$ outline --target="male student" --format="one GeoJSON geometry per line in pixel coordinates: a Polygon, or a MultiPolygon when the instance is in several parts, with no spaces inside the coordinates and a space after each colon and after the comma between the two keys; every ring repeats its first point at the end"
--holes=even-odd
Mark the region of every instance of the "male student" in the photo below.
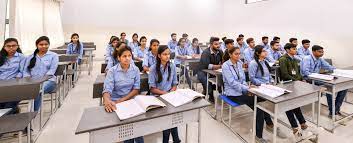
{"type": "Polygon", "coordinates": [[[236,39],[235,47],[239,47],[241,52],[241,57],[239,58],[244,59],[244,52],[247,47],[247,46],[244,41],[243,38],[239,37],[236,39]]]}
{"type": "Polygon", "coordinates": [[[280,46],[280,50],[279,50],[282,54],[286,54],[285,53],[284,47],[280,44],[280,37],[276,36],[273,38],[273,42],[274,41],[278,42],[280,46]]]}
{"type": "Polygon", "coordinates": [[[298,43],[297,38],[290,38],[289,41],[290,43],[295,45],[297,48],[298,43]]]}
{"type": "Polygon", "coordinates": [[[224,52],[223,58],[223,62],[227,61],[227,59],[228,61],[230,57],[229,54],[228,50],[234,47],[234,40],[232,39],[226,39],[225,41],[224,39],[225,48],[226,48],[224,52]]]}
{"type": "MultiPolygon", "coordinates": [[[[336,68],[332,66],[322,58],[322,57],[324,53],[323,47],[316,45],[315,44],[312,48],[312,54],[309,55],[304,57],[303,61],[301,63],[301,72],[305,79],[310,82],[310,80],[308,80],[308,75],[312,74],[313,73],[319,73],[321,68],[322,69],[332,71],[336,68]]],[[[342,104],[345,97],[347,93],[347,90],[343,90],[338,92],[335,101],[335,115],[341,115],[340,110],[342,104]]],[[[332,110],[332,95],[330,94],[326,94],[328,104],[329,108],[329,116],[331,119],[333,111],[332,110]]],[[[317,83],[315,84],[319,85],[322,83],[317,83]]]]}
{"type": "Polygon", "coordinates": [[[239,38],[243,39],[243,44],[245,47],[249,47],[248,46],[244,39],[244,35],[243,34],[239,34],[238,37],[239,38]]]}
{"type": "Polygon", "coordinates": [[[297,54],[300,59],[302,59],[306,56],[312,55],[311,54],[311,52],[309,48],[310,46],[310,41],[308,39],[304,39],[303,41],[302,39],[302,45],[299,49],[298,47],[298,51],[297,54]]]}
{"type": "Polygon", "coordinates": [[[175,49],[178,43],[177,38],[177,34],[176,33],[172,33],[171,35],[171,39],[168,43],[167,45],[168,47],[171,51],[171,53],[175,53],[175,49]]]}
{"type": "Polygon", "coordinates": [[[265,51],[266,50],[270,49],[269,40],[270,39],[266,36],[263,36],[262,39],[262,43],[258,44],[261,45],[264,47],[265,51]]]}
{"type": "Polygon", "coordinates": [[[280,46],[279,42],[275,41],[271,41],[270,44],[271,48],[267,50],[268,54],[268,56],[266,58],[267,61],[271,63],[276,63],[278,60],[282,55],[280,52],[280,46]]]}
{"type": "Polygon", "coordinates": [[[225,39],[226,41],[227,37],[223,37],[222,40],[222,42],[220,48],[224,53],[226,49],[225,43],[225,39]]]}
{"type": "Polygon", "coordinates": [[[255,42],[253,38],[248,38],[246,41],[249,46],[244,52],[244,64],[247,65],[254,59],[254,52],[255,42]]]}
{"type": "MultiPolygon", "coordinates": [[[[208,87],[207,86],[207,74],[201,70],[208,69],[213,70],[217,70],[221,68],[222,66],[222,61],[223,53],[220,49],[219,37],[211,37],[210,40],[210,47],[203,51],[202,56],[201,54],[200,65],[199,70],[197,76],[201,83],[202,83],[203,89],[203,94],[206,94],[206,88],[208,88],[208,91],[209,98],[210,102],[214,102],[214,99],[212,85],[210,82],[208,87]]],[[[211,75],[210,78],[212,77],[211,75]]]]}
{"type": "Polygon", "coordinates": [[[183,35],[182,33],[182,38],[184,38],[186,42],[185,45],[186,47],[190,47],[191,46],[191,42],[188,38],[188,34],[184,33],[183,35]]]}

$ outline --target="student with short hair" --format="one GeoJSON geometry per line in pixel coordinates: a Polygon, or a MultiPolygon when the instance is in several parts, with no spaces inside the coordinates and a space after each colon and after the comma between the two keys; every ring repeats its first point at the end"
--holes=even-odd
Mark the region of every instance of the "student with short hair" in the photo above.
{"type": "Polygon", "coordinates": [[[147,42],[147,38],[144,36],[142,36],[139,41],[139,46],[133,51],[134,59],[138,61],[143,61],[144,58],[148,51],[147,42]]]}
{"type": "MultiPolygon", "coordinates": [[[[212,83],[209,82],[208,87],[207,86],[207,74],[201,70],[208,69],[213,70],[217,70],[221,68],[222,64],[222,61],[223,53],[220,49],[220,45],[219,40],[221,40],[217,37],[211,37],[210,40],[210,47],[203,51],[202,56],[201,54],[200,65],[199,69],[197,76],[201,83],[202,83],[203,89],[203,94],[206,94],[206,88],[208,88],[208,93],[210,102],[214,102],[214,98],[213,94],[212,83]]],[[[212,78],[213,77],[212,75],[208,78],[212,78]]]]}
{"type": "Polygon", "coordinates": [[[279,58],[283,55],[280,52],[280,46],[279,42],[275,41],[271,41],[270,44],[271,48],[267,50],[268,56],[266,58],[267,61],[271,63],[275,63],[278,62],[279,58]]]}
{"type": "Polygon", "coordinates": [[[246,45],[243,39],[244,38],[239,37],[236,39],[235,47],[239,47],[241,51],[241,59],[244,59],[244,52],[247,47],[247,43],[246,45]]]}
{"type": "Polygon", "coordinates": [[[126,33],[124,32],[123,31],[120,35],[120,41],[125,43],[128,44],[129,42],[126,38],[126,33]]]}
{"type": "Polygon", "coordinates": [[[200,58],[203,51],[200,47],[199,44],[199,40],[197,38],[193,38],[191,46],[189,48],[191,55],[195,58],[200,58]]]}
{"type": "Polygon", "coordinates": [[[301,59],[302,61],[305,56],[310,56],[311,54],[311,52],[309,48],[310,48],[310,41],[308,39],[304,39],[303,41],[302,39],[302,46],[298,48],[298,50],[297,54],[300,59],[301,59]]]}
{"type": "MultiPolygon", "coordinates": [[[[4,43],[0,52],[0,82],[3,81],[18,78],[22,78],[23,76],[23,70],[26,59],[27,58],[23,55],[18,43],[17,39],[13,38],[7,38],[4,42],[4,43]]],[[[12,108],[11,109],[11,111],[7,114],[14,114],[18,110],[17,106],[19,102],[20,101],[14,101],[12,102],[1,102],[0,105],[0,109],[12,108]]]]}
{"type": "Polygon", "coordinates": [[[285,51],[283,46],[282,45],[281,43],[280,45],[280,39],[281,41],[280,37],[276,36],[273,38],[273,42],[274,41],[278,42],[280,46],[280,50],[279,50],[281,54],[285,54],[285,51]]]}
{"type": "Polygon", "coordinates": [[[183,35],[182,33],[182,38],[184,38],[186,42],[185,41],[185,45],[186,47],[190,47],[191,43],[191,42],[188,38],[188,34],[184,33],[183,35]]]}
{"type": "Polygon", "coordinates": [[[152,39],[150,42],[150,46],[147,53],[144,57],[143,63],[142,64],[144,73],[145,72],[149,72],[150,69],[149,69],[152,65],[156,63],[156,57],[157,55],[160,42],[156,39],[152,39]]]}
{"type": "Polygon", "coordinates": [[[262,45],[265,49],[266,50],[270,49],[269,40],[270,39],[266,36],[263,36],[262,38],[262,42],[258,45],[262,45]]]}
{"type": "Polygon", "coordinates": [[[246,41],[249,46],[244,52],[244,63],[246,66],[245,66],[247,69],[247,66],[254,58],[254,54],[255,40],[252,38],[248,38],[246,41]]]}
{"type": "Polygon", "coordinates": [[[180,77],[179,78],[183,76],[185,74],[186,80],[190,88],[192,88],[191,81],[191,80],[188,73],[189,73],[187,69],[183,69],[186,67],[182,67],[181,64],[183,60],[187,59],[187,57],[192,55],[190,51],[186,46],[186,42],[184,38],[180,38],[178,42],[178,46],[176,48],[175,55],[175,59],[174,61],[175,65],[181,69],[180,73],[180,77]],[[184,72],[185,70],[185,73],[184,72]]]}
{"type": "Polygon", "coordinates": [[[172,53],[175,53],[175,49],[177,45],[178,41],[177,40],[177,34],[176,33],[172,33],[171,36],[171,40],[167,43],[169,44],[167,44],[169,49],[170,49],[172,53]]]}
{"type": "Polygon", "coordinates": [[[234,40],[232,39],[227,39],[224,41],[225,47],[227,49],[225,49],[223,57],[223,62],[227,61],[227,59],[228,61],[230,57],[229,56],[228,51],[229,49],[234,47],[234,40]]]}
{"type": "MultiPolygon", "coordinates": [[[[127,109],[116,109],[116,104],[126,101],[135,97],[139,93],[140,87],[140,72],[138,68],[133,64],[131,64],[132,58],[132,51],[129,46],[125,46],[117,49],[117,55],[119,63],[111,68],[108,72],[104,82],[104,88],[102,93],[103,95],[103,104],[106,111],[111,113],[117,110],[129,110],[127,109]]],[[[124,143],[144,143],[143,137],[138,137],[130,140],[125,140],[124,143]]]]}
{"type": "Polygon", "coordinates": [[[295,45],[297,48],[298,43],[297,38],[290,38],[289,41],[290,43],[295,45]]]}
{"type": "MultiPolygon", "coordinates": [[[[318,45],[314,45],[312,48],[312,54],[304,57],[303,61],[301,63],[301,72],[303,76],[307,81],[311,83],[307,76],[313,73],[320,73],[321,68],[322,69],[332,71],[336,68],[332,66],[321,57],[324,55],[324,48],[318,45]]],[[[335,101],[335,112],[334,110],[335,115],[342,115],[340,112],[341,106],[347,94],[348,90],[338,91],[335,101]]],[[[331,118],[333,113],[332,106],[332,95],[327,93],[326,94],[329,110],[329,117],[331,118]]],[[[321,84],[323,83],[319,82],[314,83],[317,85],[323,85],[321,84]]]]}
{"type": "MultiPolygon", "coordinates": [[[[157,51],[157,60],[156,64],[152,65],[150,69],[150,73],[148,78],[149,88],[150,86],[150,91],[153,95],[157,95],[157,96],[161,95],[166,94],[177,89],[177,83],[178,85],[176,70],[176,66],[171,62],[170,61],[170,49],[167,47],[159,47],[157,51]]],[[[178,135],[178,131],[177,127],[173,127],[175,128],[168,129],[163,131],[163,143],[168,143],[169,141],[170,134],[172,135],[173,141],[175,143],[180,143],[181,141],[178,135]]]]}
{"type": "MultiPolygon", "coordinates": [[[[50,43],[49,38],[45,36],[42,36],[37,39],[35,43],[37,48],[36,49],[33,54],[28,57],[27,57],[25,66],[24,67],[24,72],[23,77],[28,78],[41,78],[47,76],[51,78],[49,79],[43,83],[44,94],[52,92],[56,87],[56,78],[55,73],[57,69],[59,60],[59,58],[57,54],[48,50],[50,45],[50,43]]],[[[41,93],[39,96],[37,96],[34,102],[34,111],[38,111],[41,105],[42,95],[41,93]]]]}
{"type": "MultiPolygon", "coordinates": [[[[280,76],[281,80],[286,81],[292,80],[293,81],[300,81],[304,80],[300,73],[299,65],[299,61],[294,58],[294,57],[297,53],[295,44],[287,43],[284,47],[287,53],[284,55],[279,59],[280,71],[280,76]]],[[[303,134],[304,133],[310,133],[308,132],[315,133],[315,131],[308,126],[302,112],[301,111],[300,107],[287,111],[286,112],[287,117],[291,125],[295,139],[298,141],[302,140],[303,134]],[[297,123],[297,119],[300,124],[300,130],[297,123]]]]}
{"type": "Polygon", "coordinates": [[[224,53],[226,49],[225,43],[225,39],[226,41],[227,37],[223,37],[222,40],[222,42],[220,48],[224,53]]]}
{"type": "Polygon", "coordinates": [[[128,45],[131,49],[132,51],[136,51],[134,50],[138,49],[139,44],[138,39],[138,34],[136,33],[135,32],[132,36],[132,42],[129,42],[128,45]]]}

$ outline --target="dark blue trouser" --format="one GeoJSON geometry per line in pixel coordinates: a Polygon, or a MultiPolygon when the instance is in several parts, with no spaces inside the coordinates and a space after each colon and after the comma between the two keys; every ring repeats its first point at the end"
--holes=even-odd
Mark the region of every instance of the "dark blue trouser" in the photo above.
{"type": "MultiPolygon", "coordinates": [[[[335,113],[337,114],[340,110],[341,106],[348,91],[349,90],[344,90],[339,92],[338,91],[335,101],[335,113]]],[[[330,94],[326,94],[328,105],[330,113],[328,114],[332,115],[332,95],[330,94]]]]}
{"type": "Polygon", "coordinates": [[[144,143],[144,141],[143,137],[138,137],[133,139],[127,140],[125,140],[124,143],[144,143]]]}
{"type": "Polygon", "coordinates": [[[178,130],[176,126],[175,128],[168,129],[163,131],[163,143],[169,143],[169,137],[171,133],[173,139],[173,143],[180,143],[181,141],[179,138],[178,134],[178,130]]]}
{"type": "Polygon", "coordinates": [[[190,89],[191,87],[192,89],[191,81],[190,77],[188,73],[189,73],[188,70],[189,69],[184,69],[185,67],[181,67],[179,63],[178,65],[175,65],[181,69],[180,76],[178,80],[179,81],[181,77],[185,74],[185,75],[187,83],[188,83],[190,89]],[[184,74],[184,70],[185,70],[185,72],[184,74]]]}
{"type": "MultiPolygon", "coordinates": [[[[44,94],[49,93],[55,89],[56,87],[56,82],[52,81],[46,81],[43,83],[44,93],[44,94]]],[[[34,111],[38,111],[41,106],[42,95],[38,95],[40,96],[37,96],[34,102],[34,111]]]]}

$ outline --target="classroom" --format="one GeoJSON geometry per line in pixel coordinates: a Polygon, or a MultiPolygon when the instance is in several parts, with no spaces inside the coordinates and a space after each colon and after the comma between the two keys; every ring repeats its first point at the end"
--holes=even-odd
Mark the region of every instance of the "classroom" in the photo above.
{"type": "Polygon", "coordinates": [[[347,0],[330,1],[314,0],[88,0],[0,0],[0,143],[333,143],[353,143],[353,39],[353,11],[351,7],[353,1],[347,0]]]}

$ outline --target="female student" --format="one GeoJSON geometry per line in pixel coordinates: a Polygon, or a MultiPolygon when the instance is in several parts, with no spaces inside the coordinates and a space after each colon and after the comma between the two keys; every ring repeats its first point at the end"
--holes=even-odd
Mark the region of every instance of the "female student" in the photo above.
{"type": "Polygon", "coordinates": [[[110,40],[106,48],[105,59],[105,60],[107,63],[112,54],[114,49],[113,46],[114,48],[114,44],[117,44],[120,40],[119,38],[115,36],[111,36],[110,40]]]}
{"type": "MultiPolygon", "coordinates": [[[[265,50],[264,46],[260,45],[256,45],[254,49],[255,50],[254,55],[254,60],[251,61],[249,65],[249,77],[252,85],[260,86],[262,84],[270,84],[272,79],[270,73],[270,69],[271,69],[267,61],[265,60],[267,56],[267,50],[265,50]]],[[[271,132],[273,132],[273,123],[271,117],[268,113],[264,113],[264,117],[266,122],[266,129],[271,132]]],[[[280,128],[277,128],[277,136],[281,138],[286,138],[286,134],[281,131],[280,128]]],[[[258,98],[258,101],[264,101],[264,99],[258,98]]]]}
{"type": "Polygon", "coordinates": [[[200,47],[199,44],[199,40],[196,38],[195,37],[192,41],[192,43],[189,49],[191,52],[190,52],[193,57],[196,58],[200,58],[203,51],[200,47]]]}
{"type": "Polygon", "coordinates": [[[67,45],[67,49],[66,54],[77,54],[79,55],[78,58],[77,62],[80,66],[83,54],[83,42],[82,44],[79,40],[79,35],[76,33],[75,33],[71,35],[71,40],[69,44],[67,45]]]}
{"type": "MultiPolygon", "coordinates": [[[[130,64],[132,60],[132,51],[127,45],[118,49],[116,53],[118,58],[119,63],[108,71],[107,76],[104,82],[103,97],[104,108],[108,112],[112,112],[115,110],[128,110],[126,109],[116,109],[116,104],[130,99],[137,95],[139,93],[140,85],[140,72],[138,68],[134,64],[130,64]]],[[[143,137],[139,137],[133,139],[124,141],[124,143],[144,143],[143,137]]]]}
{"type": "Polygon", "coordinates": [[[179,79],[183,75],[185,74],[185,76],[188,84],[190,88],[192,88],[191,83],[191,81],[188,73],[189,73],[187,69],[183,69],[186,67],[181,67],[181,63],[183,59],[184,60],[188,58],[187,57],[192,55],[190,51],[189,49],[188,51],[188,49],[185,44],[186,44],[186,40],[184,38],[180,38],[178,42],[178,44],[175,50],[175,57],[176,55],[175,61],[175,65],[180,68],[181,68],[180,76],[179,79]],[[183,72],[185,71],[185,73],[183,72]]]}
{"type": "MultiPolygon", "coordinates": [[[[47,76],[51,78],[43,83],[44,93],[48,93],[52,91],[56,88],[56,79],[55,75],[54,75],[58,66],[58,63],[59,59],[57,54],[53,52],[49,51],[48,51],[50,43],[49,38],[45,36],[42,36],[37,39],[35,43],[36,43],[36,47],[37,47],[33,54],[28,57],[27,57],[25,66],[24,67],[24,73],[23,77],[38,78],[40,78],[46,76],[47,76]]],[[[41,101],[42,97],[41,95],[35,99],[34,104],[34,111],[38,111],[41,105],[41,101]]]]}
{"type": "Polygon", "coordinates": [[[160,44],[158,40],[156,39],[152,39],[150,42],[150,47],[148,51],[143,60],[142,67],[143,65],[143,71],[145,72],[147,72],[151,69],[149,69],[152,65],[156,63],[156,57],[158,52],[159,44],[160,44]]]}
{"type": "MultiPolygon", "coordinates": [[[[4,41],[4,44],[0,52],[0,81],[13,79],[18,78],[22,78],[23,70],[24,63],[26,58],[25,57],[22,53],[22,52],[18,44],[18,43],[17,39],[13,38],[9,38],[4,41]]],[[[0,103],[0,109],[10,108],[12,109],[9,114],[13,114],[16,112],[19,101],[14,101],[16,102],[6,102],[0,103]]]]}
{"type": "MultiPolygon", "coordinates": [[[[154,95],[162,95],[167,93],[171,91],[176,91],[178,82],[177,81],[176,68],[174,64],[170,62],[170,50],[167,46],[163,46],[158,48],[157,62],[152,67],[151,65],[148,81],[150,88],[150,92],[154,95]]],[[[175,128],[169,129],[163,131],[163,143],[168,143],[170,134],[172,134],[173,140],[174,143],[179,143],[181,142],[178,136],[178,130],[176,126],[175,128]]]]}
{"type": "Polygon", "coordinates": [[[129,42],[126,38],[126,33],[124,32],[123,31],[120,35],[120,40],[121,42],[125,42],[127,45],[129,42]]]}
{"type": "Polygon", "coordinates": [[[128,43],[128,45],[131,49],[133,52],[137,49],[139,45],[138,38],[138,34],[136,33],[134,33],[132,37],[132,42],[128,43]]]}
{"type": "Polygon", "coordinates": [[[139,41],[139,45],[134,51],[134,59],[138,61],[143,61],[145,55],[147,54],[148,50],[147,45],[146,47],[147,42],[147,38],[144,36],[142,36],[139,41]]]}
{"type": "Polygon", "coordinates": [[[114,49],[114,50],[111,57],[109,58],[107,63],[106,72],[111,68],[119,63],[118,58],[118,51],[121,47],[125,47],[127,46],[126,43],[122,42],[118,42],[115,48],[114,49]]]}

